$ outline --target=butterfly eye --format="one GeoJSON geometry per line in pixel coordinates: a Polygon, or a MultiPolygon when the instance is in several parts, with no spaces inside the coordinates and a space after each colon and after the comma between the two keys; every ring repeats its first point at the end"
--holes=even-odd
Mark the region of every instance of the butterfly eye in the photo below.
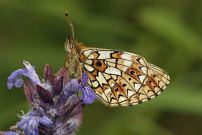
{"type": "Polygon", "coordinates": [[[73,52],[71,51],[75,50],[75,44],[73,43],[69,43],[68,47],[68,51],[69,51],[73,52]]]}
{"type": "Polygon", "coordinates": [[[76,47],[74,46],[76,46],[74,40],[70,37],[68,35],[67,40],[65,46],[66,51],[71,52],[74,50],[75,50],[76,47]]]}
{"type": "Polygon", "coordinates": [[[72,42],[69,46],[69,49],[73,50],[75,48],[75,44],[73,43],[72,42]]]}

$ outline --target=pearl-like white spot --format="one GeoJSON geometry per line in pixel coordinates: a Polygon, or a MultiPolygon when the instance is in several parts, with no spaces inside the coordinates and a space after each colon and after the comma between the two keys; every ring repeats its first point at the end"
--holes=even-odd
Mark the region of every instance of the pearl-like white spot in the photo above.
{"type": "Polygon", "coordinates": [[[105,59],[110,58],[110,54],[113,52],[109,51],[99,51],[98,53],[100,54],[98,58],[99,59],[105,59]]]}
{"type": "Polygon", "coordinates": [[[109,67],[104,71],[108,74],[112,74],[121,76],[121,71],[116,68],[112,67],[109,67]]]}
{"type": "Polygon", "coordinates": [[[84,65],[87,70],[91,72],[94,71],[94,68],[86,64],[84,65]]]}
{"type": "Polygon", "coordinates": [[[83,52],[86,57],[87,57],[94,51],[92,50],[87,50],[83,52]]]}

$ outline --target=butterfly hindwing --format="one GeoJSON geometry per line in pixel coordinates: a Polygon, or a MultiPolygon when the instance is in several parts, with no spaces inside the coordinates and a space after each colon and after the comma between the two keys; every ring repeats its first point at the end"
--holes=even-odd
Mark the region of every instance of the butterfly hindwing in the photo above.
{"type": "Polygon", "coordinates": [[[102,49],[90,48],[88,49],[84,49],[81,53],[79,58],[84,71],[86,72],[89,78],[88,83],[105,104],[112,106],[124,106],[135,105],[149,100],[159,95],[161,91],[165,89],[167,84],[169,83],[169,77],[165,71],[154,65],[149,63],[142,57],[136,54],[129,53],[121,51],[117,51],[106,49],[102,49]]]}

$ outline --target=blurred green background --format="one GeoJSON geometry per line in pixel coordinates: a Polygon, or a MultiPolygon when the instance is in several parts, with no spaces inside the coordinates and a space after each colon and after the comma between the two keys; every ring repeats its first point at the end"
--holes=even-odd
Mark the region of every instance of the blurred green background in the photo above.
{"type": "Polygon", "coordinates": [[[17,120],[16,114],[23,110],[27,110],[28,106],[24,95],[22,89],[16,89],[12,91],[8,91],[6,87],[7,76],[16,69],[23,67],[22,60],[26,59],[36,66],[38,73],[42,75],[43,71],[43,66],[47,63],[51,64],[56,71],[63,65],[65,53],[63,47],[69,28],[65,20],[64,12],[68,10],[75,29],[75,37],[79,41],[94,47],[107,48],[129,51],[144,56],[148,61],[161,67],[167,71],[171,77],[171,83],[165,92],[160,96],[149,102],[136,106],[130,107],[108,108],[98,102],[86,107],[84,117],[83,125],[79,132],[82,135],[184,135],[197,135],[202,134],[202,37],[202,0],[101,0],[62,0],[58,1],[42,0],[0,0],[0,129],[4,130],[8,129],[10,125],[14,124],[17,120]]]}

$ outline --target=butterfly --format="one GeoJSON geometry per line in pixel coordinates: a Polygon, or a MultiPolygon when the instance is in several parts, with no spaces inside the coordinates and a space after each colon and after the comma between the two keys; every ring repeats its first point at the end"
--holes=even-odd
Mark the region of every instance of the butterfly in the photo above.
{"type": "Polygon", "coordinates": [[[147,62],[145,58],[139,55],[132,53],[121,51],[107,49],[95,48],[88,48],[77,42],[69,36],[65,47],[68,53],[66,63],[68,66],[70,71],[74,71],[71,73],[76,75],[78,67],[82,73],[86,73],[88,77],[88,84],[94,91],[99,99],[105,104],[109,106],[127,106],[136,105],[147,101],[154,98],[160,94],[166,88],[170,81],[170,77],[165,71],[158,67],[148,62],[147,62]]]}
{"type": "Polygon", "coordinates": [[[68,17],[69,13],[67,11],[65,14],[68,23],[71,29],[72,37],[69,35],[65,44],[65,48],[68,53],[66,59],[65,66],[68,67],[70,76],[78,77],[78,75],[82,76],[83,73],[87,74],[88,78],[88,85],[93,89],[97,96],[105,105],[114,107],[117,106],[130,106],[137,105],[141,103],[145,102],[154,98],[161,94],[161,92],[165,90],[167,86],[170,82],[170,78],[168,74],[162,69],[150,63],[143,57],[137,54],[122,51],[106,49],[98,48],[90,48],[86,47],[82,44],[75,41],[74,38],[74,30],[73,26],[68,17]]]}

